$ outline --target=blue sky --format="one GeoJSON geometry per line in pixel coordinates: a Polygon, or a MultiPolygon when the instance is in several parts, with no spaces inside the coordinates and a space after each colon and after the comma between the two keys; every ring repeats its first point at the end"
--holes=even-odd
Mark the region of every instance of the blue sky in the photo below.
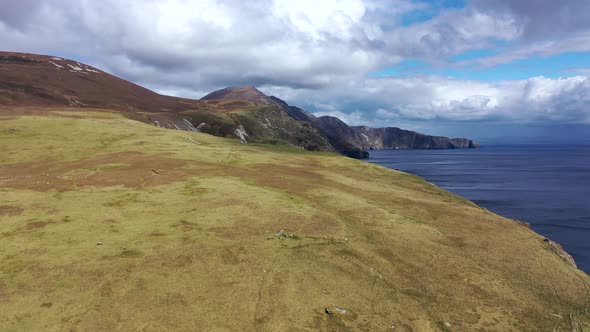
{"type": "Polygon", "coordinates": [[[405,26],[409,26],[417,23],[424,22],[430,20],[438,15],[442,12],[446,10],[458,9],[463,8],[468,4],[467,0],[430,0],[426,1],[412,1],[416,4],[426,5],[425,8],[422,8],[409,11],[401,15],[401,25],[405,26]]]}
{"type": "Polygon", "coordinates": [[[430,64],[421,60],[405,60],[393,67],[373,72],[369,75],[376,76],[405,76],[422,74],[427,75],[439,75],[453,78],[486,81],[521,80],[537,76],[541,76],[549,78],[559,78],[583,75],[590,67],[590,52],[565,52],[550,56],[532,56],[506,63],[489,66],[476,62],[493,56],[502,55],[504,47],[488,48],[469,51],[447,58],[444,64],[430,64]]]}
{"type": "MultiPolygon", "coordinates": [[[[571,77],[587,73],[590,69],[590,51],[574,52],[566,50],[562,52],[558,49],[551,50],[550,54],[534,53],[525,55],[521,58],[502,63],[487,64],[485,60],[518,51],[521,40],[515,40],[495,39],[491,37],[486,47],[476,48],[441,58],[431,59],[420,57],[413,58],[409,57],[390,67],[371,72],[369,76],[395,76],[424,75],[437,75],[460,79],[490,81],[513,80],[522,80],[537,76],[553,78],[571,77]]],[[[431,21],[445,12],[463,10],[467,10],[470,4],[469,0],[413,0],[412,3],[416,4],[417,8],[401,14],[400,25],[407,27],[431,21]]],[[[549,26],[554,22],[547,22],[549,26]]]]}
{"type": "Polygon", "coordinates": [[[193,0],[113,0],[91,1],[67,0],[0,0],[0,44],[3,50],[56,55],[81,61],[162,93],[197,99],[214,90],[230,86],[251,85],[316,114],[337,116],[349,124],[379,127],[395,126],[437,135],[462,136],[485,140],[522,136],[528,140],[553,133],[556,139],[590,137],[590,109],[590,1],[586,0],[428,0],[267,0],[243,1],[193,0]]]}

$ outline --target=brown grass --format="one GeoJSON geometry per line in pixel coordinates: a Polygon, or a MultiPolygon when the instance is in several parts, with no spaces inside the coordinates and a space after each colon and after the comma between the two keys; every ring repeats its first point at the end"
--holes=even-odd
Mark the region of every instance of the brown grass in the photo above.
{"type": "Polygon", "coordinates": [[[13,216],[21,214],[23,211],[23,209],[17,206],[9,205],[0,205],[0,215],[7,216],[13,216]]]}
{"type": "MultiPolygon", "coordinates": [[[[191,173],[183,169],[186,161],[171,158],[151,156],[136,152],[122,152],[124,153],[109,154],[74,162],[67,162],[49,161],[20,163],[0,166],[0,187],[28,189],[37,191],[60,190],[66,190],[76,186],[111,186],[120,185],[128,187],[153,186],[181,180],[191,173]],[[101,172],[101,165],[107,165],[114,163],[123,165],[123,166],[101,172]]],[[[198,166],[198,162],[192,162],[192,167],[198,166]]]]}
{"type": "Polygon", "coordinates": [[[29,230],[41,229],[51,224],[55,224],[55,222],[51,221],[38,221],[34,222],[31,222],[26,225],[26,228],[29,230]]]}

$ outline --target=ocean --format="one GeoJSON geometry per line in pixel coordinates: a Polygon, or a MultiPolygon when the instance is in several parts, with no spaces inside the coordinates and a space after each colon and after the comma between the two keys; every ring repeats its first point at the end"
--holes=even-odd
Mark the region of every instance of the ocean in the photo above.
{"type": "Polygon", "coordinates": [[[561,146],[523,145],[488,145],[479,149],[457,150],[378,150],[370,151],[370,162],[417,175],[441,187],[470,200],[481,206],[503,216],[529,222],[535,231],[561,244],[574,258],[580,269],[590,274],[590,145],[565,145],[561,146]]]}

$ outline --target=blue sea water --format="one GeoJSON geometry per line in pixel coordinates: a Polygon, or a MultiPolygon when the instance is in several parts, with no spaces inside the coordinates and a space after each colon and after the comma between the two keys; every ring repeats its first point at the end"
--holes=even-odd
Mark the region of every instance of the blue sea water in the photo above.
{"type": "Polygon", "coordinates": [[[380,150],[370,151],[370,162],[418,175],[435,184],[470,200],[483,207],[503,216],[529,222],[535,231],[561,244],[574,258],[579,268],[590,274],[590,145],[571,145],[557,146],[523,145],[514,146],[499,145],[465,150],[380,150]]]}

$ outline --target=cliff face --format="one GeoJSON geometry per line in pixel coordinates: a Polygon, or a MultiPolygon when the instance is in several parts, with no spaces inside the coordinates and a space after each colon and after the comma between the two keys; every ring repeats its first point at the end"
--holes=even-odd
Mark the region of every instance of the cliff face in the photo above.
{"type": "Polygon", "coordinates": [[[330,138],[334,146],[344,145],[350,148],[358,150],[387,149],[443,149],[474,148],[478,147],[478,144],[466,138],[457,138],[451,139],[447,137],[427,135],[394,127],[382,128],[372,128],[364,126],[349,126],[345,123],[337,118],[328,116],[318,117],[314,123],[330,138]]]}
{"type": "Polygon", "coordinates": [[[394,127],[382,128],[372,128],[362,126],[358,127],[351,127],[354,134],[351,138],[356,145],[360,145],[362,149],[446,149],[469,148],[474,148],[478,145],[471,140],[464,138],[459,138],[449,139],[448,137],[427,135],[394,127]]]}
{"type": "Polygon", "coordinates": [[[454,138],[450,140],[453,145],[457,148],[478,148],[480,147],[479,143],[477,143],[471,140],[464,138],[454,138]]]}
{"type": "MultiPolygon", "coordinates": [[[[333,119],[332,124],[324,126],[321,118],[319,118],[308,112],[298,107],[289,105],[284,101],[274,96],[270,96],[270,100],[292,118],[302,122],[308,123],[319,131],[336,151],[351,158],[364,159],[369,157],[369,153],[361,147],[352,143],[345,138],[352,133],[350,127],[340,120],[332,117],[326,117],[333,119]],[[325,130],[330,128],[333,126],[335,130],[325,130]]],[[[328,122],[331,120],[327,119],[324,121],[328,122]]]]}
{"type": "Polygon", "coordinates": [[[325,135],[332,146],[341,153],[354,158],[366,158],[370,157],[366,150],[377,149],[451,149],[478,148],[478,144],[466,138],[455,138],[451,139],[447,137],[427,135],[394,127],[382,128],[372,128],[364,126],[350,126],[339,119],[335,117],[327,116],[317,117],[310,113],[297,107],[291,106],[277,97],[270,97],[270,100],[281,107],[289,116],[300,121],[308,122],[321,131],[325,135]]]}

